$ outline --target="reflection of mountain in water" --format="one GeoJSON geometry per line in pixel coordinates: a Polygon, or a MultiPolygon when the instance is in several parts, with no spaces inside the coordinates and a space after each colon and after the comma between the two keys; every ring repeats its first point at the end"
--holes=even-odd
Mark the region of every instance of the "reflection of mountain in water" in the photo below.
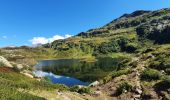
{"type": "Polygon", "coordinates": [[[81,61],[77,59],[68,59],[50,60],[43,60],[41,61],[35,66],[36,70],[40,70],[46,72],[51,72],[57,75],[73,77],[82,81],[87,82],[92,82],[100,79],[104,77],[109,73],[115,70],[116,70],[118,62],[120,61],[120,59],[105,57],[107,58],[98,58],[96,62],[89,62],[81,61]]]}
{"type": "Polygon", "coordinates": [[[83,82],[75,78],[68,77],[56,75],[52,73],[43,72],[41,71],[36,71],[34,72],[35,76],[40,77],[49,77],[54,84],[57,84],[55,83],[60,84],[64,84],[68,86],[81,85],[88,85],[88,83],[83,82]]]}

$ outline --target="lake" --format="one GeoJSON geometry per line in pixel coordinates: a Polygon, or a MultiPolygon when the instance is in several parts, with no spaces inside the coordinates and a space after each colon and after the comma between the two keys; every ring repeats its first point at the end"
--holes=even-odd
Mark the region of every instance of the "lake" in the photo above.
{"type": "Polygon", "coordinates": [[[115,59],[107,57],[105,58],[98,58],[96,62],[90,62],[82,61],[78,59],[68,59],[50,60],[43,60],[39,61],[39,62],[35,67],[36,70],[35,73],[38,76],[45,76],[49,77],[52,81],[54,83],[64,84],[69,86],[78,85],[88,85],[88,83],[98,80],[104,77],[109,73],[115,70],[116,70],[118,62],[121,60],[119,59],[115,59]]]}

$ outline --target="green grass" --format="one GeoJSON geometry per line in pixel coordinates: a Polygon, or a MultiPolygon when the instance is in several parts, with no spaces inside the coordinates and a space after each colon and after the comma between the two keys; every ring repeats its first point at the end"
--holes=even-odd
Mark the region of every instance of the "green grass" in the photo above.
{"type": "Polygon", "coordinates": [[[126,75],[131,73],[133,71],[130,69],[122,69],[124,70],[114,71],[99,81],[102,83],[106,83],[115,78],[116,77],[118,77],[122,75],[126,75]]]}
{"type": "Polygon", "coordinates": [[[41,80],[40,82],[34,79],[32,79],[21,74],[14,71],[14,70],[7,68],[0,68],[0,94],[1,100],[12,100],[10,99],[18,100],[22,100],[20,99],[27,100],[43,100],[43,98],[39,97],[33,95],[28,93],[27,91],[41,90],[48,91],[54,91],[55,89],[60,90],[69,90],[69,88],[63,85],[52,84],[45,80],[41,80]],[[23,92],[19,91],[19,89],[23,89],[24,90],[23,92]]]}

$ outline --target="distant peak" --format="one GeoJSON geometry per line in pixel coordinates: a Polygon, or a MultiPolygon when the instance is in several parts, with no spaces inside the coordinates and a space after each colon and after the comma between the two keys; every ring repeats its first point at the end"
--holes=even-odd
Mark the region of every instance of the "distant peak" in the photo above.
{"type": "Polygon", "coordinates": [[[139,10],[136,11],[130,14],[125,14],[119,18],[127,17],[126,18],[139,16],[144,14],[147,13],[151,12],[152,11],[139,10]]]}

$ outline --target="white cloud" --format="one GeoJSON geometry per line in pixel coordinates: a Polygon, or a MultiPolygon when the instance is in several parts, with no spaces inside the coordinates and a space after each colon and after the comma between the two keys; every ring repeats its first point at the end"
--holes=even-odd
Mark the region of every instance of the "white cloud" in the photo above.
{"type": "Polygon", "coordinates": [[[2,36],[3,39],[7,39],[7,36],[2,36]]]}
{"type": "Polygon", "coordinates": [[[48,43],[48,39],[47,39],[44,37],[35,37],[29,41],[32,42],[33,45],[41,44],[45,44],[48,43]]]}
{"type": "Polygon", "coordinates": [[[63,39],[65,39],[71,37],[72,35],[67,34],[64,36],[56,35],[50,38],[42,37],[33,37],[33,39],[29,40],[33,45],[43,44],[50,43],[56,40],[63,39]]]}

